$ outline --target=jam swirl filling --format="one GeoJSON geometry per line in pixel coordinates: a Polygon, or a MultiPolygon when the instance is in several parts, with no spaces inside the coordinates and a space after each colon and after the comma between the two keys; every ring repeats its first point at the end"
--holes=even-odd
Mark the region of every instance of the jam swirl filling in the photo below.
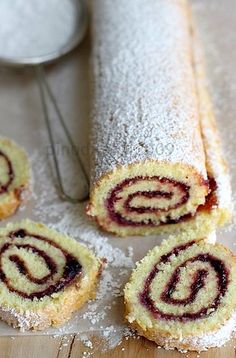
{"type": "MultiPolygon", "coordinates": [[[[184,205],[188,202],[190,195],[189,193],[190,187],[184,183],[166,178],[155,176],[138,176],[136,177],[124,180],[111,191],[106,201],[106,205],[109,217],[113,221],[122,226],[131,226],[135,227],[148,226],[155,226],[169,224],[173,224],[191,219],[195,214],[190,213],[184,214],[176,218],[171,217],[170,213],[184,205]],[[139,184],[144,189],[139,190],[139,184]],[[151,217],[147,217],[149,213],[151,217]],[[162,219],[164,215],[166,219],[162,219]],[[140,205],[141,200],[143,204],[140,205]]],[[[212,206],[216,204],[216,181],[212,178],[208,180],[208,185],[210,190],[208,195],[207,195],[205,204],[198,207],[196,211],[207,210],[211,210],[212,206]]]]}
{"type": "Polygon", "coordinates": [[[64,249],[58,244],[43,236],[27,232],[25,229],[20,229],[10,233],[9,236],[10,241],[5,243],[0,250],[0,280],[7,286],[8,290],[26,299],[42,299],[43,297],[52,295],[52,294],[60,291],[72,284],[77,277],[82,274],[82,266],[78,260],[71,254],[64,249]],[[4,272],[3,261],[4,256],[8,258],[15,266],[21,275],[25,276],[29,283],[40,285],[43,285],[43,289],[38,291],[33,291],[28,293],[14,286],[12,280],[8,278],[6,273],[4,272]],[[16,248],[21,251],[21,250],[29,252],[34,255],[38,256],[40,259],[46,266],[48,273],[42,277],[35,277],[29,268],[26,261],[16,253],[8,254],[12,248],[16,248]],[[42,243],[50,246],[60,251],[61,254],[64,258],[64,265],[61,276],[55,280],[55,276],[58,272],[58,264],[53,257],[52,257],[42,249],[31,243],[27,243],[27,238],[33,238],[42,243]],[[22,244],[18,240],[15,242],[18,238],[22,239],[22,244]]]}
{"type": "Polygon", "coordinates": [[[229,273],[223,262],[219,259],[208,253],[202,253],[188,259],[176,267],[170,279],[167,283],[163,292],[159,296],[158,300],[167,304],[179,306],[186,306],[194,302],[197,298],[198,293],[205,287],[205,281],[208,275],[208,271],[205,269],[198,269],[194,276],[189,289],[189,293],[185,298],[179,299],[174,298],[173,295],[181,278],[181,269],[186,267],[190,263],[194,263],[199,262],[208,263],[215,272],[217,279],[217,292],[211,303],[205,307],[200,308],[197,312],[187,312],[179,314],[164,312],[155,305],[155,302],[151,296],[151,286],[156,276],[160,271],[160,264],[170,263],[172,255],[178,256],[180,252],[182,252],[194,244],[194,240],[186,244],[178,246],[165,255],[161,256],[160,260],[156,263],[149,275],[146,278],[143,290],[139,295],[140,303],[151,313],[153,317],[166,320],[175,320],[184,322],[185,321],[205,318],[214,312],[218,307],[227,290],[229,282],[229,273]]]}
{"type": "Polygon", "coordinates": [[[14,179],[14,173],[11,161],[10,160],[6,154],[2,151],[0,149],[0,159],[2,159],[4,163],[4,167],[6,167],[7,174],[7,178],[4,183],[0,178],[0,195],[5,193],[8,191],[9,187],[13,181],[14,179]]]}

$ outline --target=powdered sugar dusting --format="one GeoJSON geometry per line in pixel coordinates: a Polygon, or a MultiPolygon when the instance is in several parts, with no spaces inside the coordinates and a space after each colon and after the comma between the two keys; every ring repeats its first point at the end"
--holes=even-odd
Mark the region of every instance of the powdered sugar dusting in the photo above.
{"type": "MultiPolygon", "coordinates": [[[[235,211],[236,195],[236,182],[235,169],[236,165],[235,156],[235,133],[236,129],[235,124],[236,102],[235,103],[236,91],[236,73],[234,69],[236,58],[236,49],[233,45],[235,30],[234,13],[232,9],[235,5],[233,0],[228,0],[224,2],[212,0],[206,2],[197,0],[192,0],[195,19],[200,33],[200,37],[203,41],[207,71],[208,86],[210,87],[210,93],[214,103],[214,110],[221,137],[223,140],[224,153],[229,164],[231,180],[234,209],[235,211]]],[[[214,171],[218,174],[219,187],[226,189],[218,192],[222,207],[229,205],[229,196],[230,190],[229,186],[221,185],[228,182],[227,173],[223,173],[218,170],[219,157],[216,162],[213,162],[218,153],[213,152],[210,155],[212,159],[212,163],[216,167],[214,171]]],[[[226,227],[222,236],[228,239],[229,233],[235,229],[234,222],[230,227],[226,227]]],[[[206,133],[211,141],[211,132],[206,133]]]]}
{"type": "Polygon", "coordinates": [[[45,315],[43,314],[27,311],[23,313],[20,312],[11,307],[11,308],[6,307],[2,307],[0,310],[0,315],[1,319],[2,319],[10,324],[15,328],[19,328],[21,332],[24,332],[33,328],[34,327],[38,327],[43,329],[45,325],[45,315]]]}
{"type": "MultiPolygon", "coordinates": [[[[159,344],[163,345],[167,349],[173,349],[179,343],[183,345],[189,346],[199,352],[202,351],[206,351],[207,349],[206,347],[210,348],[213,347],[221,347],[232,338],[233,338],[236,330],[236,314],[234,313],[232,317],[222,326],[216,331],[212,332],[202,335],[183,338],[180,342],[172,337],[160,339],[160,343],[159,344]]],[[[179,350],[183,353],[187,353],[187,351],[179,350]]]]}
{"type": "Polygon", "coordinates": [[[119,164],[123,165],[151,158],[175,163],[179,162],[194,166],[206,178],[205,159],[201,136],[199,129],[199,119],[193,69],[190,58],[191,54],[191,40],[187,8],[183,0],[150,1],[136,0],[98,0],[93,2],[93,56],[94,94],[92,120],[91,148],[92,160],[92,181],[96,181],[103,174],[113,169],[119,164]]]}
{"type": "Polygon", "coordinates": [[[199,101],[199,109],[201,120],[201,127],[205,152],[206,154],[206,166],[209,177],[213,177],[216,182],[217,188],[217,203],[220,208],[224,208],[231,212],[232,212],[232,196],[229,172],[222,151],[221,139],[218,132],[218,128],[216,126],[213,104],[208,92],[209,85],[205,70],[205,57],[203,53],[203,49],[196,29],[194,30],[195,34],[194,39],[194,60],[199,101]]]}
{"type": "Polygon", "coordinates": [[[46,333],[52,333],[63,334],[72,332],[76,333],[81,330],[81,332],[89,332],[103,335],[112,324],[117,328],[111,331],[109,335],[103,337],[108,339],[110,343],[120,341],[125,327],[123,320],[123,316],[117,313],[121,311],[123,306],[122,294],[122,289],[124,284],[128,279],[130,272],[134,265],[133,258],[133,247],[126,245],[116,246],[116,240],[108,236],[99,231],[95,225],[86,218],[85,209],[86,204],[73,204],[60,200],[52,179],[51,171],[47,155],[44,151],[37,151],[31,158],[32,164],[37,181],[35,181],[35,191],[41,194],[36,197],[34,214],[38,221],[46,222],[50,222],[49,226],[59,231],[67,234],[77,239],[95,252],[97,256],[107,259],[107,264],[102,275],[98,288],[96,300],[91,301],[66,324],[57,330],[53,329],[49,329],[46,333]]]}

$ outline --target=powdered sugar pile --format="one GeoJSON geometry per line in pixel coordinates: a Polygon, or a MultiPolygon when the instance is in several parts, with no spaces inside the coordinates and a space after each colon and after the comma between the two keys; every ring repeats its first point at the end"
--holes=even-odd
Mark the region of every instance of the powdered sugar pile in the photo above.
{"type": "Polygon", "coordinates": [[[1,29],[0,36],[0,57],[13,59],[17,58],[36,57],[49,54],[56,49],[64,47],[68,42],[73,34],[73,31],[76,25],[76,19],[74,15],[75,10],[75,6],[72,1],[62,0],[47,0],[47,3],[39,0],[33,0],[29,1],[21,0],[14,0],[14,6],[7,1],[0,1],[0,8],[1,29]]]}

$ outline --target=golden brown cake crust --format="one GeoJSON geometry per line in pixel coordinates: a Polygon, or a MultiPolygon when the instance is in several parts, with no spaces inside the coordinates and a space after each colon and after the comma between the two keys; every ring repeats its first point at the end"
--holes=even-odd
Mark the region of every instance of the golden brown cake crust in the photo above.
{"type": "Polygon", "coordinates": [[[29,163],[27,155],[24,150],[12,141],[6,138],[0,138],[0,152],[4,154],[11,164],[14,178],[12,182],[7,189],[6,192],[0,192],[0,220],[6,219],[8,217],[14,214],[20,205],[25,202],[28,195],[30,191],[29,185],[30,177],[30,170],[29,163]]]}
{"type": "MultiPolygon", "coordinates": [[[[158,346],[167,349],[176,349],[180,351],[196,351],[198,352],[205,351],[210,348],[219,347],[221,346],[234,337],[235,335],[234,331],[228,335],[223,343],[219,340],[217,345],[215,339],[213,344],[206,347],[204,345],[196,344],[198,337],[194,337],[192,341],[190,340],[184,340],[178,339],[168,335],[165,336],[164,334],[158,335],[154,329],[149,328],[143,329],[139,326],[137,322],[128,323],[131,328],[135,330],[138,334],[146,338],[151,341],[155,342],[158,346]]],[[[129,313],[129,306],[126,301],[126,317],[129,313]]],[[[234,327],[236,324],[236,317],[234,320],[234,327]]]]}
{"type": "Polygon", "coordinates": [[[1,201],[0,203],[0,220],[2,220],[14,214],[19,206],[21,202],[19,193],[16,190],[8,194],[8,197],[6,201],[2,203],[1,201]]]}

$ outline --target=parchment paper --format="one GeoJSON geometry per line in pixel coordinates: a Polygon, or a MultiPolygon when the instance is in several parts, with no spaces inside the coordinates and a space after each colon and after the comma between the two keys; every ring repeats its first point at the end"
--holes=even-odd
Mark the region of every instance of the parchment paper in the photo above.
{"type": "MultiPolygon", "coordinates": [[[[43,220],[45,224],[57,223],[58,218],[62,219],[64,206],[59,207],[60,211],[57,213],[58,204],[54,206],[54,217],[48,215],[45,209],[45,216],[42,209],[38,209],[39,197],[55,193],[54,176],[50,169],[37,171],[35,165],[50,167],[50,148],[48,144],[38,92],[33,73],[29,70],[19,70],[0,68],[0,132],[2,136],[10,137],[24,147],[31,157],[34,175],[34,194],[24,209],[19,211],[11,220],[16,221],[28,217],[34,220],[43,220]],[[44,194],[42,186],[45,182],[45,189],[44,194]]],[[[236,184],[235,162],[236,142],[235,138],[236,128],[236,73],[235,69],[236,57],[235,35],[236,31],[236,0],[192,0],[195,17],[205,48],[211,92],[215,105],[217,118],[224,145],[226,157],[230,162],[233,191],[235,196],[236,184]]],[[[88,152],[89,84],[89,60],[90,42],[88,36],[78,49],[58,63],[47,67],[47,75],[78,148],[88,171],[88,152]]],[[[129,276],[133,263],[144,256],[148,250],[161,241],[162,237],[155,237],[120,239],[107,235],[102,235],[103,239],[107,239],[107,243],[125,252],[128,247],[133,247],[133,258],[128,255],[124,273],[120,279],[120,271],[113,265],[110,269],[115,278],[120,280],[121,285],[129,276]]],[[[98,305],[98,310],[107,305],[112,307],[106,312],[105,317],[92,325],[93,330],[105,330],[113,325],[113,330],[123,329],[123,310],[122,297],[114,297],[110,291],[117,289],[113,287],[98,305]]],[[[91,319],[82,318],[88,309],[87,304],[70,322],[60,329],[51,329],[44,333],[59,334],[83,332],[91,330],[91,319]]],[[[78,222],[74,211],[74,225],[78,226],[76,238],[80,238],[80,229],[82,224],[84,230],[95,235],[97,228],[88,221],[84,213],[84,203],[78,209],[78,222]]],[[[217,233],[218,240],[227,245],[236,252],[235,228],[232,226],[217,233]]],[[[51,115],[55,124],[55,130],[57,134],[58,150],[62,161],[65,154],[62,136],[56,124],[55,115],[52,111],[51,115]]],[[[19,331],[9,327],[5,323],[0,323],[0,335],[20,335],[19,331]]],[[[79,172],[75,179],[79,184],[79,172]]],[[[75,182],[70,189],[75,191],[75,182]]],[[[7,221],[2,221],[1,226],[5,225],[7,221]]]]}

